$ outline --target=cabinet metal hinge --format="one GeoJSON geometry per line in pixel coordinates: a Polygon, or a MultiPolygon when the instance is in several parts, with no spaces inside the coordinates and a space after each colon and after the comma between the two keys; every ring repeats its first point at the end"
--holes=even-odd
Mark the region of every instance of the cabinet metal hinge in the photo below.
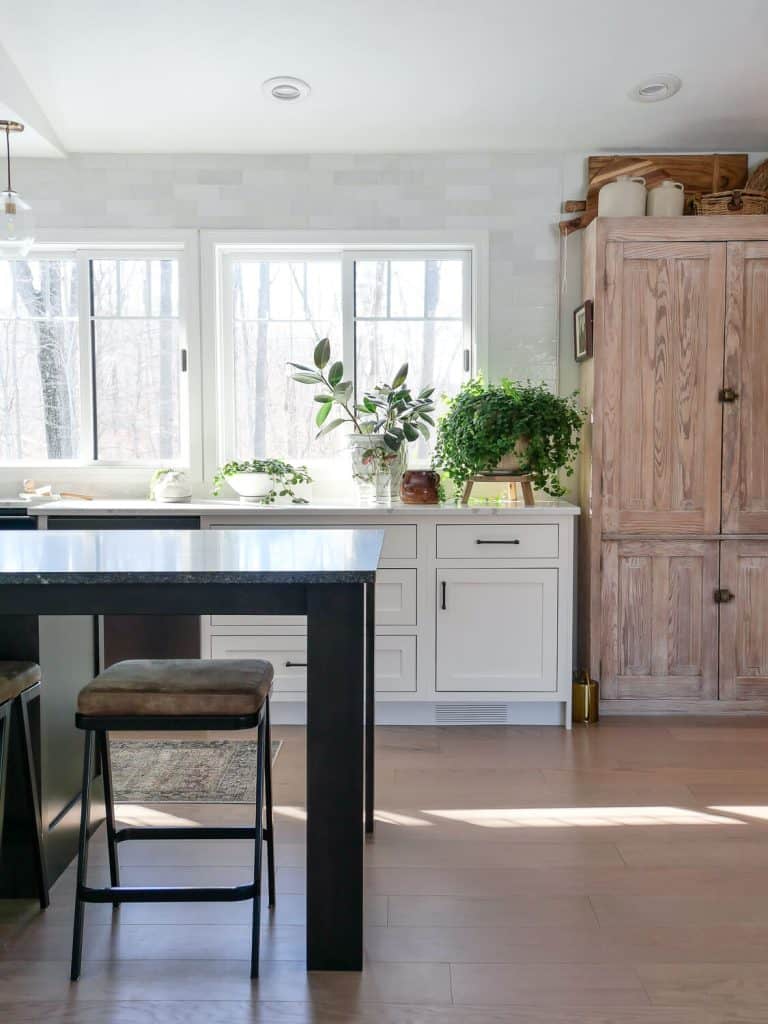
{"type": "Polygon", "coordinates": [[[727,588],[720,588],[715,590],[714,595],[715,603],[727,603],[734,599],[735,595],[727,588]]]}
{"type": "Polygon", "coordinates": [[[718,396],[721,403],[731,403],[736,401],[739,397],[738,392],[731,388],[727,387],[719,390],[718,396]]]}

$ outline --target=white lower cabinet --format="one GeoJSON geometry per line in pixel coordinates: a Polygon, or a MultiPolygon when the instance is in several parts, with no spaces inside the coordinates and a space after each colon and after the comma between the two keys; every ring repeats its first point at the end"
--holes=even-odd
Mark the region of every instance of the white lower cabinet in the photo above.
{"type": "MultiPolygon", "coordinates": [[[[274,695],[291,698],[291,694],[302,698],[306,693],[306,670],[307,648],[306,636],[273,636],[221,635],[217,634],[210,637],[210,657],[219,659],[258,658],[270,661],[274,668],[274,695]]],[[[378,693],[408,692],[414,693],[416,689],[416,636],[377,636],[375,663],[375,686],[378,693]]]]}
{"type": "MultiPolygon", "coordinates": [[[[381,529],[385,536],[376,581],[375,685],[378,722],[382,724],[569,724],[573,659],[574,508],[564,503],[540,502],[534,506],[454,508],[396,506],[389,510],[301,508],[238,509],[201,518],[202,529],[346,529],[357,527],[381,529]]],[[[202,649],[215,658],[266,658],[275,665],[275,722],[298,723],[304,720],[306,696],[306,617],[214,615],[201,620],[202,649]]]]}
{"type": "Polygon", "coordinates": [[[526,568],[480,569],[442,569],[437,571],[437,691],[490,692],[496,691],[550,693],[557,689],[557,648],[558,570],[554,568],[526,568]]]}

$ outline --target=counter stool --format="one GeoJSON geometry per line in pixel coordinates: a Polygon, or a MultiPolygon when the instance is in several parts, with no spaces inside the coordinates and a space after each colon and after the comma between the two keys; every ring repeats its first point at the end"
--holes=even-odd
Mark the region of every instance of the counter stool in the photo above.
{"type": "Polygon", "coordinates": [[[41,699],[41,672],[37,663],[0,661],[0,855],[2,851],[2,841],[7,789],[9,750],[12,744],[20,756],[25,805],[28,817],[39,901],[43,910],[49,905],[48,879],[43,846],[39,791],[30,724],[30,707],[41,699]]]}
{"type": "Polygon", "coordinates": [[[136,660],[119,662],[104,671],[79,692],[75,723],[86,732],[71,971],[72,981],[80,976],[85,904],[136,902],[230,902],[253,899],[251,977],[258,977],[261,886],[262,839],[267,843],[269,907],[275,906],[274,853],[269,702],[273,676],[273,665],[263,660],[136,660]],[[126,827],[116,831],[108,731],[239,730],[258,727],[255,826],[126,827]],[[230,887],[135,887],[119,885],[118,843],[134,839],[255,839],[253,882],[230,887]],[[104,888],[90,888],[86,884],[91,792],[95,747],[99,754],[104,790],[110,885],[104,888]],[[266,801],[266,824],[262,823],[266,801]]]}

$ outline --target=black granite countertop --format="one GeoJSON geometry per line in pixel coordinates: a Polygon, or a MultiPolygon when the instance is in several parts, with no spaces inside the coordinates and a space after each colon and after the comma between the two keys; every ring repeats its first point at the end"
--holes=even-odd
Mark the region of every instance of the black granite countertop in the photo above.
{"type": "Polygon", "coordinates": [[[374,529],[315,529],[233,530],[223,531],[142,530],[118,531],[58,531],[0,532],[0,586],[9,584],[170,583],[321,583],[372,582],[383,543],[383,531],[374,529]]]}

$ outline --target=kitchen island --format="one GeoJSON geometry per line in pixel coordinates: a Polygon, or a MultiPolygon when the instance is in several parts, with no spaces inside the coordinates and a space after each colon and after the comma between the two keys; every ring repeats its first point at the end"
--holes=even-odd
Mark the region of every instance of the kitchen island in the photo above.
{"type": "MultiPolygon", "coordinates": [[[[89,617],[106,614],[285,615],[307,618],[307,694],[309,722],[307,740],[307,967],[322,970],[360,970],[362,966],[363,722],[365,655],[365,593],[375,580],[383,539],[381,530],[281,530],[171,531],[65,530],[0,533],[0,659],[43,662],[43,716],[57,692],[55,661],[49,674],[40,653],[38,617],[89,617]]],[[[25,895],[24,861],[29,859],[17,821],[12,821],[3,838],[2,876],[5,894],[25,895]]],[[[47,847],[55,846],[59,863],[74,851],[74,837],[63,824],[67,808],[52,820],[49,806],[43,820],[47,847]]],[[[66,751],[47,750],[53,771],[65,770],[66,751]]],[[[71,674],[65,631],[58,659],[71,674]]],[[[43,807],[50,804],[44,782],[43,807]]],[[[90,671],[79,680],[82,686],[90,679],[90,671]]]]}

